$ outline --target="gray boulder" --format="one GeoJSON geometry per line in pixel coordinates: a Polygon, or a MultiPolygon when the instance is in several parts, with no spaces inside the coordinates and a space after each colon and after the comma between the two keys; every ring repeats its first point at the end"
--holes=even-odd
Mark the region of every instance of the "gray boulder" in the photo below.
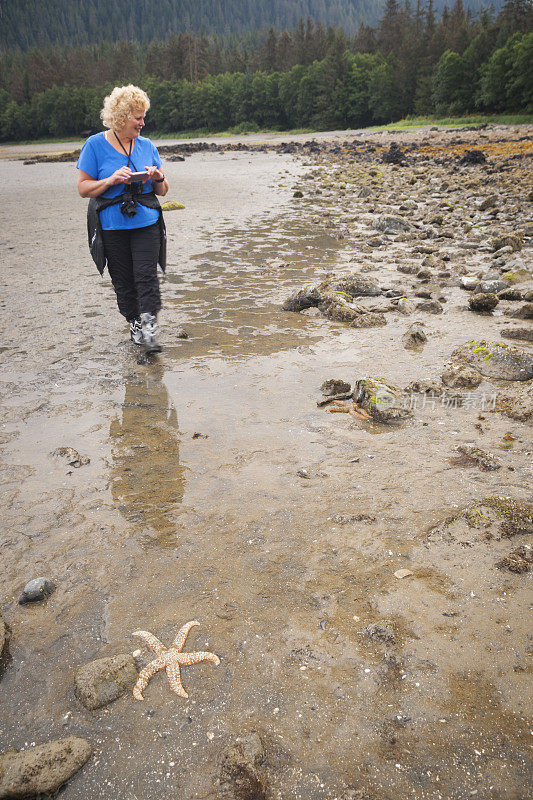
{"type": "Polygon", "coordinates": [[[18,752],[13,750],[0,754],[0,800],[7,798],[24,798],[37,795],[48,795],[54,792],[77,772],[78,772],[91,756],[93,751],[91,745],[84,739],[77,736],[71,736],[18,752]]]}
{"type": "Polygon", "coordinates": [[[75,694],[83,705],[90,710],[96,709],[112,702],[133,688],[138,679],[138,675],[133,656],[129,654],[120,654],[114,657],[99,659],[80,668],[77,672],[75,678],[75,694]]]}
{"type": "Polygon", "coordinates": [[[470,340],[452,352],[452,359],[456,362],[468,365],[478,371],[484,376],[502,380],[515,381],[523,381],[530,380],[533,376],[533,356],[518,349],[503,343],[470,340]]]}
{"type": "Polygon", "coordinates": [[[375,421],[385,423],[399,422],[410,416],[412,412],[409,407],[408,399],[402,390],[391,383],[380,377],[367,377],[356,382],[353,397],[355,404],[366,411],[375,421]]]}
{"type": "Polygon", "coordinates": [[[411,224],[401,216],[397,215],[381,215],[374,223],[373,227],[380,231],[407,231],[411,230],[411,224]]]}

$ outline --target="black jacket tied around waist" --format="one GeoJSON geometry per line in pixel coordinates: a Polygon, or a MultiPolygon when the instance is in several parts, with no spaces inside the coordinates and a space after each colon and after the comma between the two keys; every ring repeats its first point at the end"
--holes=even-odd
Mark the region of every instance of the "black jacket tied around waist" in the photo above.
{"type": "MultiPolygon", "coordinates": [[[[100,217],[100,212],[107,207],[121,203],[131,196],[127,191],[115,197],[111,198],[96,197],[90,198],[87,213],[87,225],[89,249],[92,257],[101,275],[107,265],[100,217]]],[[[160,247],[158,259],[158,263],[164,273],[166,268],[166,229],[161,206],[157,197],[153,191],[139,195],[134,198],[136,202],[142,205],[159,211],[158,223],[160,232],[160,247]]]]}

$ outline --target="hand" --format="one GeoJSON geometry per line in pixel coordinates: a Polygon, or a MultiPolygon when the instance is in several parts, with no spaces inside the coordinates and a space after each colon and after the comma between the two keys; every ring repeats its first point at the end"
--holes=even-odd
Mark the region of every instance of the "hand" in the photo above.
{"type": "Polygon", "coordinates": [[[164,174],[160,168],[153,166],[145,166],[146,171],[149,173],[147,180],[160,180],[164,178],[164,174]]]}
{"type": "Polygon", "coordinates": [[[129,167],[125,166],[116,170],[108,179],[109,185],[112,186],[127,182],[131,174],[131,170],[129,167]]]}

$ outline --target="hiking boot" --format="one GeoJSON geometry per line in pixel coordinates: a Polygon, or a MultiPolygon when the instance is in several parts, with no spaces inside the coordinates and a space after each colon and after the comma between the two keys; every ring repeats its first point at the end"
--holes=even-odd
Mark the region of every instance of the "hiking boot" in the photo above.
{"type": "Polygon", "coordinates": [[[141,313],[142,332],[144,349],[147,354],[160,352],[162,348],[156,338],[158,329],[158,327],[156,315],[149,312],[141,313]]]}
{"type": "Polygon", "coordinates": [[[130,336],[131,340],[134,344],[139,346],[143,344],[144,342],[141,319],[140,318],[136,318],[130,322],[130,336]]]}

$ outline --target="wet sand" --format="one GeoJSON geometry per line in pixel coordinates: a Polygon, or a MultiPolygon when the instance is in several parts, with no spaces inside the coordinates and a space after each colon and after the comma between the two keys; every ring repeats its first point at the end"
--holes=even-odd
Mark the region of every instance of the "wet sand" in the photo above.
{"type": "MultiPolygon", "coordinates": [[[[372,235],[370,220],[353,187],[330,182],[319,196],[308,191],[337,166],[269,153],[204,153],[164,165],[172,187],[167,199],[183,201],[185,210],[166,214],[170,261],[163,290],[163,355],[144,364],[130,343],[107,276],[100,280],[86,246],[85,201],[76,195],[74,165],[0,161],[3,329],[0,370],[3,399],[1,436],[3,578],[0,603],[10,634],[1,677],[0,749],[21,748],[75,732],[92,742],[96,754],[60,794],[67,800],[110,798],[116,800],[217,798],[221,755],[236,737],[256,730],[265,748],[263,775],[269,798],[317,800],[457,800],[468,797],[522,800],[530,795],[530,626],[526,617],[530,575],[500,571],[494,564],[527,537],[484,539],[476,528],[460,540],[434,527],[456,510],[497,493],[527,501],[531,485],[531,441],[527,424],[470,404],[458,409],[421,401],[410,420],[397,428],[363,422],[316,407],[324,379],[382,375],[402,386],[421,378],[438,381],[453,349],[468,339],[499,339],[503,309],[485,317],[466,310],[465,292],[451,281],[442,290],[446,298],[444,314],[389,315],[383,328],[354,329],[315,314],[284,313],[280,306],[293,289],[321,280],[327,272],[372,267],[382,286],[394,284],[397,263],[411,256],[412,241],[373,249],[361,246],[361,237],[372,235]],[[88,661],[141,647],[132,631],[148,629],[168,645],[181,625],[195,618],[202,624],[190,633],[185,649],[215,651],[222,664],[202,663],[181,670],[188,701],[173,695],[163,672],[151,679],[142,704],[128,694],[102,710],[87,712],[74,697],[73,674],[88,661]],[[503,467],[493,473],[453,463],[454,447],[470,441],[496,454],[503,467]],[[21,607],[16,601],[26,581],[42,574],[54,579],[58,590],[43,604],[21,607]],[[414,319],[424,321],[429,341],[421,351],[405,350],[400,338],[414,319]],[[76,470],[51,453],[61,446],[71,446],[91,461],[76,470]],[[394,642],[366,636],[365,627],[384,621],[393,625],[394,642]],[[511,450],[499,446],[509,432],[515,439],[511,450]],[[400,581],[393,573],[404,567],[414,574],[400,581]],[[190,339],[176,338],[183,325],[190,339]]],[[[478,249],[462,250],[455,241],[444,242],[454,260],[481,271],[490,260],[480,233],[478,249]]],[[[485,380],[479,390],[489,401],[502,384],[485,380]]],[[[517,255],[531,270],[531,249],[517,255]]],[[[150,660],[144,647],[139,666],[150,660]]],[[[525,202],[518,184],[516,203],[525,202]]]]}

